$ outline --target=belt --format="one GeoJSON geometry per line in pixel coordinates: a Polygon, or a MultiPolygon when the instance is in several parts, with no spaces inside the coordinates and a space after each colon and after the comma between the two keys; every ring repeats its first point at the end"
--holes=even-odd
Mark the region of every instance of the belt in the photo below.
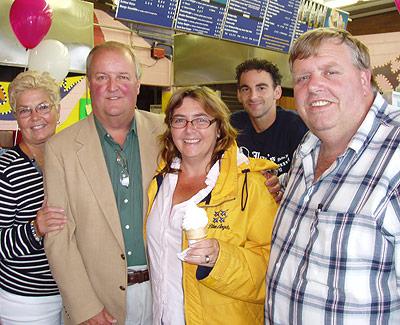
{"type": "Polygon", "coordinates": [[[127,285],[129,286],[131,285],[140,283],[145,282],[149,280],[149,271],[147,270],[138,271],[128,270],[127,281],[127,285]]]}

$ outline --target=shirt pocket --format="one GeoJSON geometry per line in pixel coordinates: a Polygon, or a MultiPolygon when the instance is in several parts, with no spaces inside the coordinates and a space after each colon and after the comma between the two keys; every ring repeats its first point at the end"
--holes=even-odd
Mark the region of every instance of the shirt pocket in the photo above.
{"type": "Polygon", "coordinates": [[[374,218],[368,215],[348,213],[319,212],[310,225],[310,241],[306,250],[305,258],[309,257],[308,268],[306,274],[307,282],[311,285],[319,286],[324,296],[332,296],[347,303],[364,304],[370,303],[372,297],[382,297],[386,294],[378,287],[387,286],[387,281],[395,281],[392,272],[394,267],[391,261],[394,252],[393,247],[381,232],[374,218]]]}

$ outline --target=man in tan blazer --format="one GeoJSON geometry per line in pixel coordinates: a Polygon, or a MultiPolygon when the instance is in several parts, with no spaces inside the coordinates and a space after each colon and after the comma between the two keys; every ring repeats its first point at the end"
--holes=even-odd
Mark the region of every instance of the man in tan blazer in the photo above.
{"type": "Polygon", "coordinates": [[[147,270],[133,271],[129,262],[132,251],[139,250],[141,255],[145,257],[142,232],[143,216],[147,207],[147,187],[157,167],[158,142],[157,137],[163,130],[163,116],[135,109],[140,86],[140,73],[131,48],[118,42],[107,42],[92,49],[87,61],[87,75],[91,92],[93,112],[88,118],[66,129],[48,141],[46,149],[46,170],[45,179],[49,205],[65,208],[68,220],[66,228],[45,237],[45,249],[52,272],[62,295],[65,312],[65,324],[139,324],[149,324],[151,319],[151,293],[147,270]],[[131,248],[129,223],[125,224],[126,218],[133,218],[139,210],[141,221],[133,220],[135,239],[142,245],[131,248]],[[134,314],[137,320],[127,320],[128,314],[134,314]],[[144,203],[130,199],[142,197],[144,203]],[[128,207],[128,215],[123,205],[128,207]],[[130,161],[136,159],[136,165],[130,161]],[[141,182],[134,183],[141,177],[141,182]]]}

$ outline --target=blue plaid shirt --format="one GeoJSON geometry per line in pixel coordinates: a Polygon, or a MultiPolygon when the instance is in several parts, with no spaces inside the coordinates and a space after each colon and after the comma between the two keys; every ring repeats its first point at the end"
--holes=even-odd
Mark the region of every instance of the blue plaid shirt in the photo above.
{"type": "Polygon", "coordinates": [[[400,324],[400,145],[400,108],[389,105],[378,93],[367,116],[349,144],[347,149],[317,181],[313,182],[315,168],[321,143],[317,137],[309,132],[297,150],[283,200],[277,215],[273,232],[273,241],[267,277],[266,314],[266,324],[309,325],[334,324],[348,325],[383,324],[400,324]]]}

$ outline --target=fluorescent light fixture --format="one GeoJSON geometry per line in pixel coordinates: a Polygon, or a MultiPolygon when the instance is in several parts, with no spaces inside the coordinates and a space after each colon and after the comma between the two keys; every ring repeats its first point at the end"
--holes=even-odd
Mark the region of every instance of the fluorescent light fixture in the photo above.
{"type": "Polygon", "coordinates": [[[348,6],[354,4],[358,2],[358,0],[326,0],[325,3],[326,6],[333,8],[343,7],[348,6]]]}

